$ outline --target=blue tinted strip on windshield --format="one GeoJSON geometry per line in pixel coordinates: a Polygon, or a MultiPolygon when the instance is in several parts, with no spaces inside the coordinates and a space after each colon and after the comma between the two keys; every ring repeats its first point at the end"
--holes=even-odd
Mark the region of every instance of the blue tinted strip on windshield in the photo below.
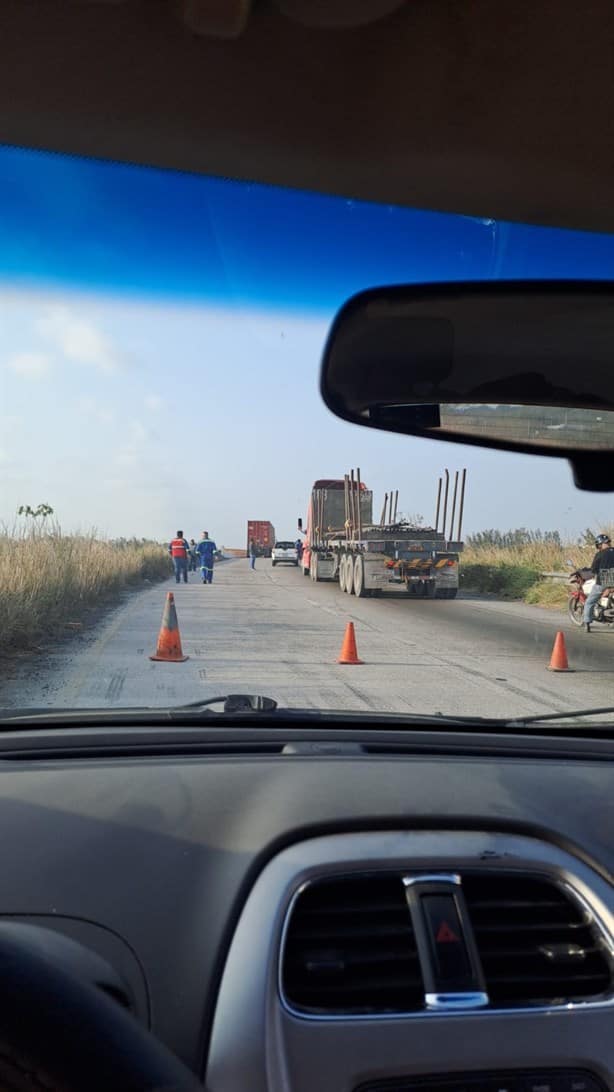
{"type": "Polygon", "coordinates": [[[489,220],[403,209],[248,184],[0,147],[0,276],[13,282],[49,284],[231,303],[330,311],[349,295],[368,286],[392,282],[517,277],[614,277],[614,239],[610,237],[499,223],[489,220]]]}

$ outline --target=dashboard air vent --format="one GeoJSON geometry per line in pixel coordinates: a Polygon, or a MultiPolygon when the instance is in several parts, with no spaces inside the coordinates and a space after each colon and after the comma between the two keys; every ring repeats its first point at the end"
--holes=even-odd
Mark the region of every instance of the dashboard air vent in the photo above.
{"type": "Polygon", "coordinates": [[[369,1014],[408,1011],[423,1007],[424,993],[419,963],[409,914],[400,875],[362,874],[318,880],[302,890],[295,901],[287,927],[282,966],[282,988],[285,999],[293,1009],[312,1014],[369,1014]]]}
{"type": "Polygon", "coordinates": [[[601,935],[589,911],[552,882],[528,876],[505,874],[465,874],[462,879],[462,889],[467,903],[491,1005],[529,1003],[562,1003],[596,998],[610,990],[612,983],[610,962],[601,935]]]}

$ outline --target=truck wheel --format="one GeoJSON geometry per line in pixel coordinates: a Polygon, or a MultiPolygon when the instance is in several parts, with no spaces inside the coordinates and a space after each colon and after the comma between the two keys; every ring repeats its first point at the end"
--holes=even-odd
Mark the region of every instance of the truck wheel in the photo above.
{"type": "Polygon", "coordinates": [[[354,593],[354,558],[350,553],[346,560],[346,592],[352,596],[354,593]]]}
{"type": "Polygon", "coordinates": [[[341,591],[344,592],[346,591],[345,583],[346,581],[346,560],[345,555],[342,555],[339,561],[339,586],[341,591]]]}
{"type": "Polygon", "coordinates": [[[272,567],[275,567],[276,563],[276,562],[274,559],[272,562],[272,567]]]}
{"type": "Polygon", "coordinates": [[[365,578],[364,559],[360,555],[355,558],[353,569],[353,586],[354,594],[358,597],[366,597],[368,593],[365,587],[365,578]]]}

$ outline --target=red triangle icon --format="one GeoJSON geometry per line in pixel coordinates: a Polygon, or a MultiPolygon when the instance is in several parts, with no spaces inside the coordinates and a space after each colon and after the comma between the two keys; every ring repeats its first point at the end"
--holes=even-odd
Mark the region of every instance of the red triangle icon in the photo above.
{"type": "Polygon", "coordinates": [[[436,935],[436,943],[452,943],[450,942],[459,943],[459,938],[450,927],[446,921],[443,921],[440,926],[436,935]]]}

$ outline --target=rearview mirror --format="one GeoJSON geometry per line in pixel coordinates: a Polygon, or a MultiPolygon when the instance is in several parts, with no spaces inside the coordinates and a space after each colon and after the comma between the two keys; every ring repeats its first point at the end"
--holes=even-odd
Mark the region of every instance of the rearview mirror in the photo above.
{"type": "Polygon", "coordinates": [[[351,298],[336,316],[325,347],[320,387],[327,406],[345,420],[375,428],[456,442],[569,458],[578,487],[614,492],[614,284],[607,282],[483,282],[374,289],[351,298]]]}

